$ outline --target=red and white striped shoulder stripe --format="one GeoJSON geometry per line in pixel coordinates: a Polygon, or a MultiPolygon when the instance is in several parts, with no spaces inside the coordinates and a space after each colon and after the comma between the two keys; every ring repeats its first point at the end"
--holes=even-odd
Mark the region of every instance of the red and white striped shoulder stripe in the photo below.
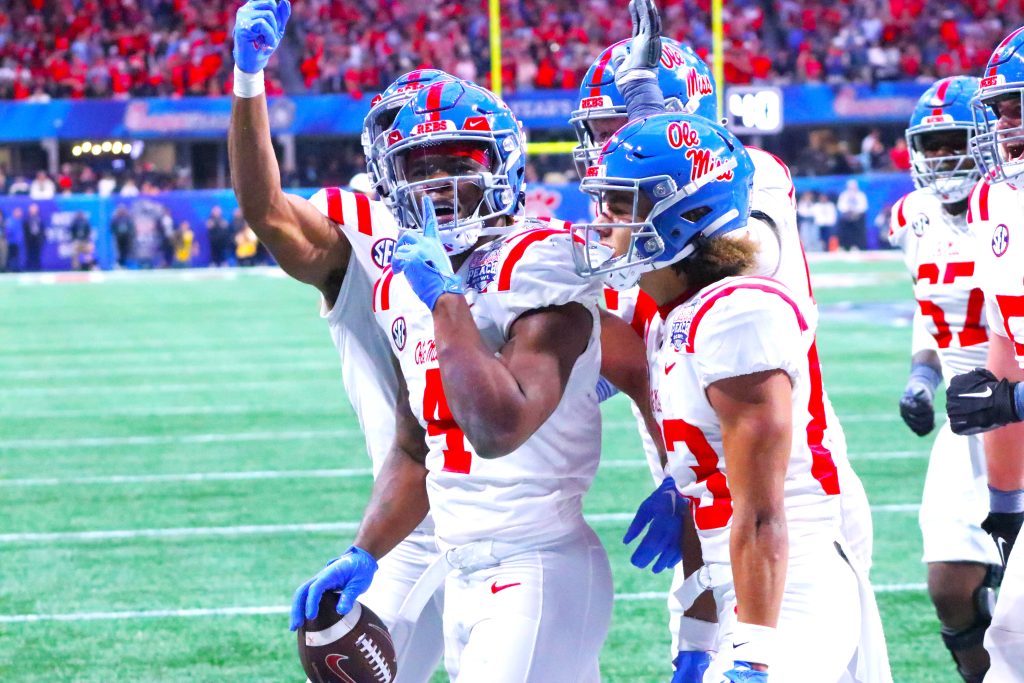
{"type": "Polygon", "coordinates": [[[327,216],[340,225],[353,225],[352,220],[359,233],[369,236],[373,236],[373,226],[372,211],[369,198],[365,195],[358,193],[347,192],[336,187],[325,188],[327,203],[327,216]],[[344,209],[347,203],[349,210],[344,209]]]}

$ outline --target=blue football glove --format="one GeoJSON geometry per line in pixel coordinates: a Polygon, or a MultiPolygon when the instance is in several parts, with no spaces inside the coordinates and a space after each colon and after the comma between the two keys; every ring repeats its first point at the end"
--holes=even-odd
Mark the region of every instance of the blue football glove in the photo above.
{"type": "Polygon", "coordinates": [[[704,674],[710,664],[711,658],[709,653],[701,651],[679,651],[677,656],[673,661],[674,672],[670,683],[702,683],[704,674]]]}
{"type": "Polygon", "coordinates": [[[679,494],[672,477],[666,477],[658,488],[641,503],[623,539],[623,543],[628,545],[649,525],[648,531],[638,545],[631,558],[631,562],[635,567],[643,569],[657,558],[652,567],[653,573],[658,573],[679,563],[682,558],[680,543],[684,516],[688,510],[688,501],[679,494]]]}
{"type": "Polygon", "coordinates": [[[322,596],[327,590],[340,590],[341,594],[337,604],[337,613],[344,616],[352,609],[357,598],[369,588],[378,566],[376,560],[364,550],[355,546],[350,546],[344,554],[328,563],[326,567],[302,585],[295,593],[291,609],[290,630],[295,631],[308,619],[316,618],[322,596]]]}
{"type": "Polygon", "coordinates": [[[235,63],[242,72],[255,74],[264,68],[283,37],[286,25],[291,13],[291,6],[289,0],[251,0],[237,10],[233,35],[234,42],[233,53],[235,63]]]}
{"type": "Polygon", "coordinates": [[[432,311],[439,297],[445,293],[464,294],[460,281],[455,275],[448,256],[438,236],[437,220],[433,203],[429,197],[423,197],[423,207],[424,227],[422,233],[410,230],[404,232],[397,244],[392,259],[393,273],[400,274],[404,272],[408,281],[418,298],[432,311]]]}
{"type": "Polygon", "coordinates": [[[749,662],[740,661],[736,661],[732,669],[724,673],[724,679],[723,683],[727,681],[733,683],[768,683],[768,672],[754,670],[751,666],[749,662]]]}

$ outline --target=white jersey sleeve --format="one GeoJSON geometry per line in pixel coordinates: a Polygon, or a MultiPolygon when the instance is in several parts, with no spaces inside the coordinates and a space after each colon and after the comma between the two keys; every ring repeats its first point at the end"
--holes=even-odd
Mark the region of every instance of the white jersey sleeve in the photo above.
{"type": "Polygon", "coordinates": [[[389,265],[398,235],[398,224],[383,202],[371,200],[365,195],[348,191],[335,187],[319,189],[309,200],[321,213],[335,222],[349,242],[357,263],[368,275],[375,282],[385,267],[389,265]]]}
{"type": "Polygon", "coordinates": [[[908,195],[903,195],[893,206],[890,213],[890,227],[888,235],[889,243],[893,246],[899,248],[905,252],[906,248],[909,226],[904,209],[908,195]]]}
{"type": "Polygon", "coordinates": [[[524,313],[538,309],[575,303],[583,304],[596,318],[599,303],[603,296],[603,288],[599,280],[584,278],[576,273],[570,244],[571,235],[568,231],[546,228],[536,228],[517,233],[487,249],[475,253],[468,263],[467,285],[472,289],[484,286],[475,302],[485,308],[483,312],[500,331],[503,339],[508,340],[511,326],[524,313]]]}
{"type": "Polygon", "coordinates": [[[795,384],[800,377],[801,370],[806,364],[810,325],[791,294],[782,284],[766,278],[743,278],[741,287],[721,286],[704,302],[694,316],[690,332],[698,376],[703,388],[723,379],[772,370],[784,370],[795,384]]]}

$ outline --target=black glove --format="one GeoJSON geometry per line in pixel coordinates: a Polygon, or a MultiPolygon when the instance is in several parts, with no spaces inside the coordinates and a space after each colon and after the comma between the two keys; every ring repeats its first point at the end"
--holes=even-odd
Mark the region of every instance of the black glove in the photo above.
{"type": "Polygon", "coordinates": [[[1002,513],[990,512],[981,525],[984,531],[994,538],[1002,559],[1004,568],[1024,520],[1024,512],[1008,513],[1002,513]]]}
{"type": "Polygon", "coordinates": [[[1021,417],[1017,413],[1014,394],[1016,383],[1012,383],[1005,379],[999,380],[988,369],[976,368],[970,372],[954,377],[947,388],[947,411],[952,431],[957,434],[964,435],[977,434],[1020,421],[1021,417]]]}
{"type": "Polygon", "coordinates": [[[925,436],[933,430],[935,422],[935,418],[932,394],[923,388],[913,389],[909,387],[899,401],[900,416],[912,431],[919,436],[925,436]]]}

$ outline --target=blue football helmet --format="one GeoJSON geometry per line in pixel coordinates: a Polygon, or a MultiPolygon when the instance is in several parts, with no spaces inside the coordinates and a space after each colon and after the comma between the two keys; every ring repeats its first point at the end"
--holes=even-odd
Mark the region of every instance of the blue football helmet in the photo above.
{"type": "MultiPolygon", "coordinates": [[[[615,85],[615,69],[630,51],[632,42],[627,39],[614,44],[602,51],[586,73],[580,87],[578,109],[572,113],[570,120],[580,144],[574,151],[574,161],[581,179],[585,174],[587,169],[594,165],[604,142],[627,121],[626,101],[615,85]],[[608,130],[596,131],[597,125],[608,130]]],[[[662,37],[662,54],[658,70],[658,81],[668,110],[700,115],[712,121],[717,120],[716,86],[713,74],[707,64],[687,45],[683,45],[672,39],[662,37]]]]}
{"type": "Polygon", "coordinates": [[[407,73],[399,77],[382,92],[372,99],[370,110],[364,119],[361,140],[371,186],[381,198],[386,199],[390,193],[386,185],[380,165],[384,146],[383,134],[392,124],[399,110],[407,102],[420,90],[434,83],[449,80],[457,80],[454,76],[438,69],[419,69],[407,73]]]}
{"type": "Polygon", "coordinates": [[[970,102],[978,91],[978,78],[966,76],[957,76],[940,80],[930,87],[921,97],[915,107],[905,134],[911,161],[911,174],[916,187],[933,193],[944,203],[954,203],[965,200],[981,175],[970,152],[970,145],[976,131],[970,102]],[[953,155],[929,156],[943,147],[954,149],[953,155]]]}
{"type": "Polygon", "coordinates": [[[1015,187],[1024,189],[1024,181],[1016,180],[1024,171],[1024,126],[1021,121],[1021,105],[1024,98],[1024,26],[1006,37],[995,49],[980,80],[978,93],[972,101],[973,110],[977,131],[972,149],[976,161],[984,177],[991,183],[1010,182],[1015,187]]]}
{"type": "Polygon", "coordinates": [[[632,218],[629,222],[577,224],[572,227],[576,270],[583,276],[600,276],[613,288],[624,289],[635,285],[642,273],[675,264],[693,253],[699,240],[713,238],[746,226],[749,217],[754,165],[741,142],[724,127],[695,114],[667,113],[628,123],[605,145],[596,165],[590,167],[581,182],[581,190],[597,200],[599,216],[605,213],[610,201],[620,201],[622,207],[632,203],[632,218]],[[617,255],[613,247],[600,242],[600,236],[622,229],[630,230],[629,245],[617,255]]]}
{"type": "Polygon", "coordinates": [[[520,123],[505,103],[491,92],[466,81],[455,80],[438,82],[416,92],[415,96],[401,108],[392,125],[384,134],[383,173],[390,192],[388,204],[403,228],[422,230],[421,199],[425,194],[432,194],[439,221],[439,237],[449,253],[459,254],[474,246],[481,236],[506,234],[511,228],[488,224],[501,216],[515,217],[525,205],[525,137],[520,123]],[[474,170],[452,174],[444,169],[436,169],[414,176],[411,172],[416,159],[432,152],[453,162],[455,166],[474,170]],[[468,206],[464,200],[480,195],[474,206],[468,206]]]}

